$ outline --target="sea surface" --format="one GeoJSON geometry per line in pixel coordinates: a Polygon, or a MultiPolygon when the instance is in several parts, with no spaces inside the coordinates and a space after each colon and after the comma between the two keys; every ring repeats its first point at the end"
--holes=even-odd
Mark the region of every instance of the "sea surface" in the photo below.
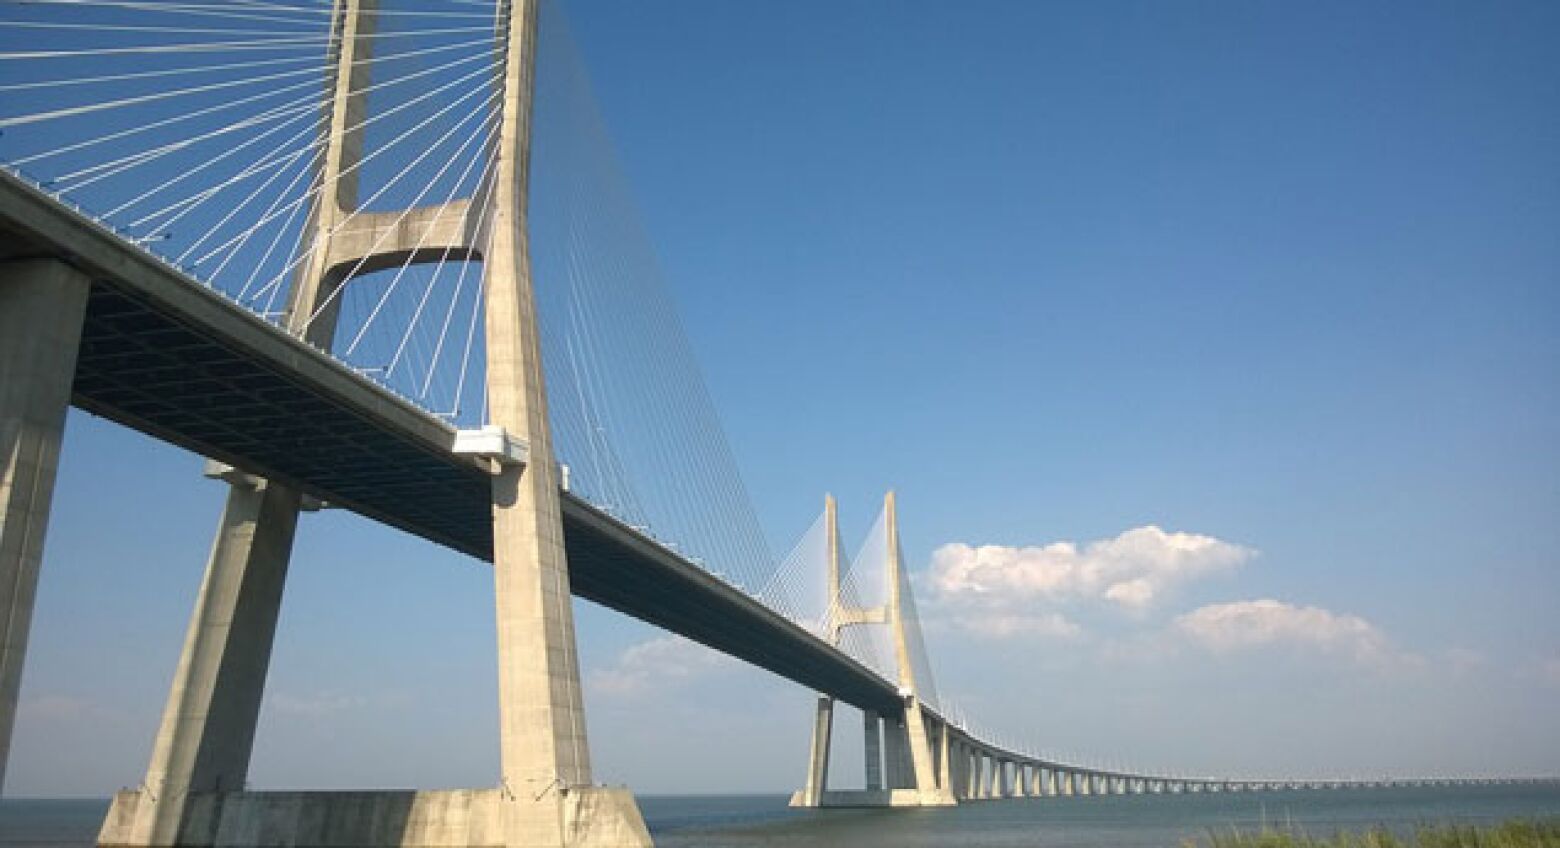
{"type": "MultiPolygon", "coordinates": [[[[935,810],[789,810],[784,796],[640,796],[639,804],[659,848],[829,848],[834,845],[858,848],[1179,848],[1186,839],[1206,842],[1209,832],[1232,829],[1291,828],[1317,836],[1381,825],[1401,832],[1429,823],[1490,823],[1512,818],[1560,818],[1560,785],[1273,792],[1223,795],[1112,796],[982,802],[935,810]]],[[[0,800],[0,847],[89,848],[106,811],[107,799],[0,800]]]]}

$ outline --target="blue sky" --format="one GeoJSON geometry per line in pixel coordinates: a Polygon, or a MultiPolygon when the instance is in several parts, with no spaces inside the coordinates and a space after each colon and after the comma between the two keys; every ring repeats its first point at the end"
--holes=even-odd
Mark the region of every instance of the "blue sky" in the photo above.
{"type": "MultiPolygon", "coordinates": [[[[1243,774],[1549,772],[1560,769],[1560,450],[1560,62],[1554,4],[733,3],[685,0],[661,4],[566,4],[598,98],[766,531],[777,548],[801,533],[833,490],[852,542],[868,529],[884,489],[896,488],[941,692],[960,698],[987,726],[1047,749],[1142,766],[1243,774]]],[[[252,777],[256,787],[488,786],[497,774],[490,575],[486,567],[342,513],[307,518],[293,564],[252,777]]],[[[221,500],[194,457],[74,412],[71,416],[7,788],[12,795],[102,794],[140,780],[221,500]]],[[[583,605],[578,617],[597,777],[645,792],[790,790],[803,775],[809,692],[666,640],[651,629],[583,605]]]]}

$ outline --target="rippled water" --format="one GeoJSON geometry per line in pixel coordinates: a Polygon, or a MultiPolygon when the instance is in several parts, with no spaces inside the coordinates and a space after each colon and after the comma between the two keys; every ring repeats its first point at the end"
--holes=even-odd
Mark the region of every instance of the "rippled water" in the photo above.
{"type": "MultiPolygon", "coordinates": [[[[660,848],[831,848],[1011,848],[1037,846],[1048,848],[1178,848],[1183,839],[1204,837],[1212,830],[1288,826],[1318,835],[1379,825],[1405,830],[1422,823],[1486,823],[1515,817],[1560,818],[1560,785],[1282,792],[1226,795],[1141,796],[1019,800],[973,803],[946,810],[788,810],[784,796],[642,796],[639,804],[660,848]]],[[[0,846],[65,846],[90,847],[107,805],[107,800],[7,800],[0,803],[0,846]]]]}

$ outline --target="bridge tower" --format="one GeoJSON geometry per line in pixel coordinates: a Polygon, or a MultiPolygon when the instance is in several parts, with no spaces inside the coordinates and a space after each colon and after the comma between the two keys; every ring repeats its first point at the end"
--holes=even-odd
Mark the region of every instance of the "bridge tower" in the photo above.
{"type": "Polygon", "coordinates": [[[921,704],[906,619],[908,585],[899,548],[896,496],[891,490],[885,498],[887,600],[881,606],[855,607],[842,594],[836,504],[833,496],[826,497],[828,640],[838,647],[842,632],[849,627],[879,626],[889,629],[902,704],[901,712],[886,716],[864,711],[865,792],[831,792],[827,790],[828,763],[832,740],[834,698],[820,694],[816,705],[806,785],[792,796],[791,807],[846,806],[947,806],[956,804],[950,759],[950,730],[945,723],[929,714],[921,704]]]}
{"type": "Polygon", "coordinates": [[[558,471],[553,455],[527,241],[528,175],[538,0],[500,0],[495,4],[495,56],[501,64],[501,122],[489,177],[470,198],[408,210],[369,213],[358,210],[358,184],[378,0],[334,0],[317,187],[287,305],[286,325],[295,335],[328,350],[335,334],[340,289],[357,276],[405,264],[466,259],[483,261],[489,417],[507,444],[525,444],[527,463],[508,457],[492,463],[493,546],[499,671],[501,774],[496,788],[421,792],[263,793],[245,791],[251,752],[302,496],[295,490],[213,462],[207,470],[231,487],[143,785],[116,797],[98,840],[104,846],[505,846],[635,848],[651,843],[631,794],[592,786],[561,519],[558,471]]]}

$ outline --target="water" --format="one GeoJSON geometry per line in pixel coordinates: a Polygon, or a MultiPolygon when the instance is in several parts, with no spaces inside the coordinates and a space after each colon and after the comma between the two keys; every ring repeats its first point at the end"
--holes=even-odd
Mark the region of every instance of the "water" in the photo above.
{"type": "MultiPolygon", "coordinates": [[[[831,848],[842,845],[863,848],[1177,848],[1183,839],[1205,837],[1212,830],[1291,826],[1316,836],[1380,825],[1403,831],[1423,823],[1490,823],[1511,818],[1560,818],[1560,785],[1281,792],[1222,795],[1143,796],[1018,800],[966,804],[957,808],[932,810],[789,810],[784,796],[643,796],[638,801],[659,848],[831,848]]],[[[0,803],[0,845],[4,848],[88,848],[107,808],[107,800],[7,800],[0,803]]]]}

